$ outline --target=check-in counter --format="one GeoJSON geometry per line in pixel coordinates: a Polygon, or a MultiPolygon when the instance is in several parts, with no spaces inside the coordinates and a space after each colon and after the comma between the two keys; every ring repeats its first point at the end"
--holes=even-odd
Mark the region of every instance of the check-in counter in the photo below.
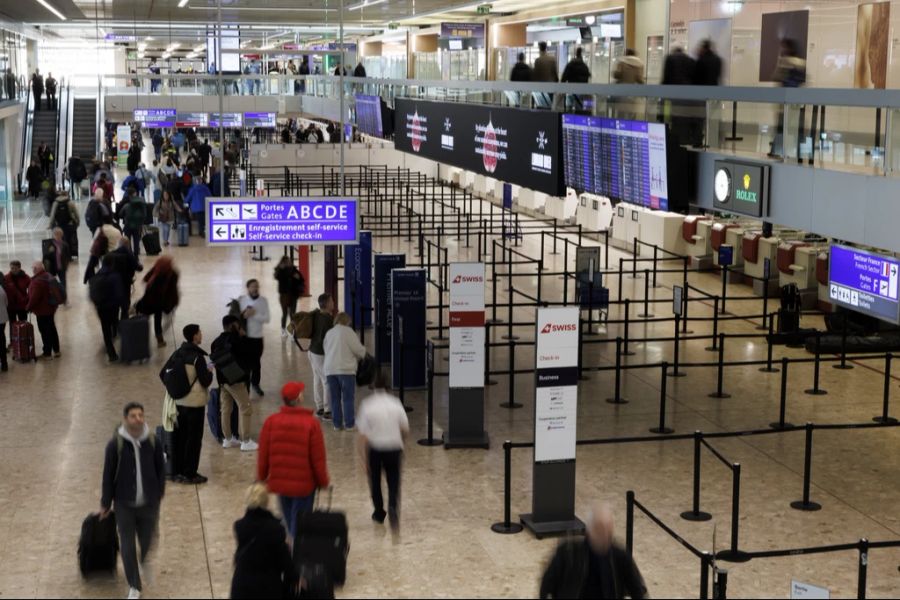
{"type": "Polygon", "coordinates": [[[483,198],[488,199],[494,198],[498,203],[502,201],[502,193],[499,197],[495,195],[495,191],[498,180],[494,178],[485,176],[482,183],[483,186],[480,192],[483,198]]]}
{"type": "Polygon", "coordinates": [[[765,286],[763,279],[765,272],[765,258],[770,260],[770,275],[769,294],[771,298],[777,293],[779,277],[777,270],[777,252],[780,239],[775,237],[764,238],[760,231],[746,231],[742,243],[742,251],[744,262],[744,273],[751,278],[751,282],[755,294],[762,297],[765,293],[765,286]]]}
{"type": "MultiPolygon", "coordinates": [[[[496,198],[498,202],[502,204],[505,182],[496,179],[492,179],[494,184],[493,193],[494,198],[496,198]]],[[[511,189],[512,199],[514,204],[518,204],[518,197],[522,188],[519,185],[511,184],[511,189]]]]}
{"type": "Polygon", "coordinates": [[[817,284],[815,276],[816,259],[818,255],[818,249],[804,242],[796,241],[787,241],[780,244],[778,248],[778,259],[779,281],[780,285],[796,284],[799,290],[817,289],[817,284]]]}
{"type": "Polygon", "coordinates": [[[587,193],[582,193],[579,197],[579,203],[576,209],[576,224],[580,224],[584,230],[591,231],[602,231],[608,229],[612,223],[613,208],[610,199],[606,197],[587,193]]]}
{"type": "Polygon", "coordinates": [[[439,164],[439,178],[446,183],[453,185],[459,185],[460,181],[460,175],[462,171],[461,169],[447,165],[439,164]]]}
{"type": "MultiPolygon", "coordinates": [[[[640,213],[640,239],[648,244],[655,245],[668,252],[682,256],[686,255],[686,245],[682,235],[682,229],[685,215],[663,211],[647,210],[640,213]]],[[[640,245],[639,255],[646,256],[652,256],[654,250],[648,246],[640,245]]],[[[664,258],[670,256],[664,252],[660,252],[657,257],[664,258]]]]}
{"type": "Polygon", "coordinates": [[[815,274],[817,286],[817,297],[819,310],[826,312],[833,312],[833,305],[830,300],[829,289],[829,256],[827,251],[820,251],[816,258],[815,274]]]}
{"type": "MultiPolygon", "coordinates": [[[[719,251],[722,245],[729,245],[727,232],[738,227],[735,223],[717,222],[712,225],[710,231],[710,247],[713,258],[713,264],[719,267],[719,251]]],[[[734,256],[731,267],[738,266],[738,260],[739,256],[734,256]]],[[[738,248],[741,246],[732,246],[738,248]]]]}
{"type": "Polygon", "coordinates": [[[706,267],[710,263],[711,245],[711,222],[708,216],[688,215],[684,220],[682,226],[682,237],[686,246],[686,255],[690,256],[692,267],[696,269],[701,269],[706,267]]]}
{"type": "Polygon", "coordinates": [[[546,214],[546,202],[548,197],[545,193],[532,190],[528,188],[521,188],[518,195],[518,203],[521,207],[532,211],[539,212],[544,211],[546,214]]]}
{"type": "Polygon", "coordinates": [[[472,186],[472,193],[477,197],[484,197],[485,181],[485,176],[481,174],[474,174],[472,186]]]}
{"type": "Polygon", "coordinates": [[[545,214],[562,222],[567,222],[575,217],[578,204],[578,197],[573,190],[569,188],[565,197],[561,198],[560,197],[548,196],[545,205],[545,214]]]}
{"type": "Polygon", "coordinates": [[[733,267],[742,268],[744,265],[743,254],[741,253],[744,230],[739,226],[726,229],[726,243],[730,245],[734,248],[734,259],[733,267]]]}

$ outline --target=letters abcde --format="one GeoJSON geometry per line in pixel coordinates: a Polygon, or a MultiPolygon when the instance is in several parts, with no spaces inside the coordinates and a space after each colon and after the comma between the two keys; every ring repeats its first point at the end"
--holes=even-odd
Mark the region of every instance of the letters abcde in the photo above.
{"type": "Polygon", "coordinates": [[[347,219],[347,205],[342,205],[338,206],[334,205],[315,205],[311,206],[303,204],[299,208],[292,206],[289,210],[287,218],[292,219],[310,220],[309,219],[322,220],[347,219]]]}

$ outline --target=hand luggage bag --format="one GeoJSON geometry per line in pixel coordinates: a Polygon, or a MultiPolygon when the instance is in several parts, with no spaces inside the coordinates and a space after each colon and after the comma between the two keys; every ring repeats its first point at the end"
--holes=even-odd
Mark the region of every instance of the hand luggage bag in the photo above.
{"type": "Polygon", "coordinates": [[[142,243],[146,253],[150,256],[155,256],[161,254],[161,246],[160,242],[159,229],[154,226],[146,226],[144,229],[145,233],[142,237],[142,243]]]}
{"type": "Polygon", "coordinates": [[[303,565],[299,569],[303,585],[298,598],[316,600],[332,600],[335,598],[333,581],[326,567],[320,563],[303,565]]]}
{"type": "Polygon", "coordinates": [[[319,563],[324,565],[334,584],[342,585],[346,578],[346,563],[349,550],[348,527],[346,516],[343,512],[331,512],[332,491],[329,489],[328,511],[316,509],[312,512],[297,514],[297,529],[293,552],[294,563],[299,566],[319,563]]]}
{"type": "Polygon", "coordinates": [[[11,324],[11,333],[10,340],[12,347],[13,360],[20,362],[36,361],[34,326],[30,322],[16,321],[11,324]]]}
{"type": "Polygon", "coordinates": [[[150,346],[149,317],[140,315],[132,318],[121,320],[118,325],[118,329],[121,340],[120,360],[124,363],[142,362],[150,359],[150,346]]]}
{"type": "Polygon", "coordinates": [[[178,223],[177,228],[177,242],[179,246],[189,246],[189,223],[178,223]]]}
{"type": "Polygon", "coordinates": [[[106,518],[101,520],[99,514],[91,514],[83,521],[78,548],[79,568],[84,577],[100,573],[114,575],[116,571],[119,546],[116,528],[116,519],[113,511],[106,518]]]}

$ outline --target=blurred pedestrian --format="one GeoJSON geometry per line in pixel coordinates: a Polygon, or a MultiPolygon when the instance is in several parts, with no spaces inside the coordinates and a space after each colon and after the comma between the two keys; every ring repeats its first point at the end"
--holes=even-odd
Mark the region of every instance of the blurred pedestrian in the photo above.
{"type": "Polygon", "coordinates": [[[11,322],[27,320],[28,290],[31,282],[31,278],[21,267],[21,261],[14,260],[9,263],[9,270],[3,279],[3,283],[8,299],[8,311],[11,322]]]}
{"type": "MultiPolygon", "coordinates": [[[[790,38],[783,38],[781,42],[780,54],[772,78],[780,83],[782,87],[793,88],[804,86],[806,80],[806,61],[799,54],[796,41],[790,38]]],[[[783,135],[784,131],[784,115],[783,106],[779,105],[775,139],[771,144],[771,149],[767,156],[771,158],[780,158],[784,151],[783,135]]]]}
{"type": "Polygon", "coordinates": [[[180,297],[178,288],[179,274],[175,267],[171,256],[160,256],[144,276],[145,290],[144,295],[135,305],[136,312],[153,316],[154,333],[156,338],[158,347],[161,348],[167,345],[164,338],[162,323],[163,315],[171,315],[179,305],[180,297]]]}
{"type": "MultiPolygon", "coordinates": [[[[645,84],[644,71],[645,67],[643,62],[632,48],[627,48],[622,58],[617,61],[613,77],[617,84],[645,84]]],[[[642,99],[637,97],[619,98],[613,99],[613,103],[617,110],[617,116],[626,119],[637,119],[642,117],[642,99]]]]}
{"type": "Polygon", "coordinates": [[[532,69],[525,61],[525,54],[520,52],[517,57],[517,61],[511,71],[510,80],[514,82],[527,82],[532,80],[532,69]]]}
{"type": "Polygon", "coordinates": [[[316,411],[317,416],[327,421],[332,418],[331,405],[329,398],[330,393],[324,366],[325,358],[324,340],[327,333],[333,326],[333,316],[335,312],[334,300],[331,295],[322,293],[317,300],[318,307],[308,315],[312,320],[310,342],[307,353],[313,375],[313,388],[316,411]]]}
{"type": "Polygon", "coordinates": [[[532,80],[538,82],[550,82],[557,83],[559,79],[558,76],[556,57],[547,53],[547,43],[541,40],[538,45],[539,49],[539,56],[535,61],[532,76],[532,80]]]}
{"type": "Polygon", "coordinates": [[[566,66],[560,80],[563,83],[588,83],[591,77],[591,73],[587,65],[583,59],[583,49],[579,46],[576,50],[575,56],[566,66]]]}
{"type": "Polygon", "coordinates": [[[722,59],[718,56],[714,50],[711,40],[705,39],[701,43],[697,51],[697,59],[695,64],[693,81],[694,85],[713,86],[719,86],[722,72],[722,59]]]}
{"type": "Polygon", "coordinates": [[[69,254],[68,258],[77,260],[78,256],[78,243],[77,230],[80,224],[80,219],[76,205],[66,193],[60,193],[56,198],[51,208],[49,220],[51,229],[58,228],[63,232],[63,239],[65,240],[69,254]]]}
{"type": "Polygon", "coordinates": [[[278,285],[279,299],[282,313],[280,321],[281,325],[282,337],[288,337],[286,327],[296,311],[298,301],[305,290],[305,282],[298,268],[293,264],[288,256],[283,256],[273,273],[278,285]]]}
{"type": "Polygon", "coordinates": [[[48,273],[58,279],[64,289],[67,289],[67,272],[70,262],[70,252],[68,243],[64,240],[64,231],[59,227],[53,228],[53,237],[43,250],[43,263],[48,273]]]}
{"type": "Polygon", "coordinates": [[[114,339],[117,335],[121,307],[124,301],[125,293],[121,275],[113,268],[113,258],[108,254],[101,259],[101,268],[89,279],[89,297],[95,307],[101,327],[101,331],[109,363],[117,362],[119,358],[115,348],[114,339]]]}
{"type": "Polygon", "coordinates": [[[28,291],[28,299],[27,310],[35,315],[43,347],[43,358],[50,359],[54,356],[58,358],[61,356],[59,335],[55,322],[55,314],[59,306],[65,303],[65,296],[64,291],[60,289],[51,276],[45,269],[42,261],[35,261],[32,268],[33,272],[28,291]]]}
{"type": "Polygon", "coordinates": [[[342,312],[335,317],[334,325],[325,336],[324,341],[325,358],[324,369],[327,378],[333,418],[333,424],[336,431],[344,430],[353,431],[355,427],[355,391],[358,362],[366,356],[366,349],[361,343],[355,331],[350,327],[351,319],[346,313],[342,312]]]}
{"type": "Polygon", "coordinates": [[[8,298],[3,284],[4,280],[2,273],[0,273],[0,372],[8,372],[8,363],[7,352],[8,354],[6,331],[6,325],[9,321],[8,304],[8,298]]]}
{"type": "Polygon", "coordinates": [[[226,315],[222,320],[223,332],[211,343],[211,355],[215,357],[217,378],[220,388],[220,413],[223,436],[223,448],[227,449],[237,447],[246,452],[258,450],[258,444],[251,439],[250,429],[252,414],[252,406],[247,385],[249,376],[248,359],[248,351],[245,334],[241,327],[240,319],[232,315],[226,315]],[[232,413],[236,405],[239,412],[238,431],[234,432],[232,428],[232,413]]]}

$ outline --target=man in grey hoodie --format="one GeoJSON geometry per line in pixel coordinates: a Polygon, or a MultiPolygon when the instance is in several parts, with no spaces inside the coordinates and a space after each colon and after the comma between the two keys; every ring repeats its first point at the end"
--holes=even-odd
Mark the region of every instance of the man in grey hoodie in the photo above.
{"type": "Polygon", "coordinates": [[[124,421],[106,447],[102,484],[101,519],[108,517],[115,501],[116,521],[119,534],[122,560],[129,587],[128,598],[140,598],[142,586],[135,544],[135,537],[140,545],[142,565],[145,561],[157,532],[160,504],[165,492],[165,462],[162,445],[144,422],[144,410],[142,405],[132,402],[125,406],[123,411],[124,421]]]}

